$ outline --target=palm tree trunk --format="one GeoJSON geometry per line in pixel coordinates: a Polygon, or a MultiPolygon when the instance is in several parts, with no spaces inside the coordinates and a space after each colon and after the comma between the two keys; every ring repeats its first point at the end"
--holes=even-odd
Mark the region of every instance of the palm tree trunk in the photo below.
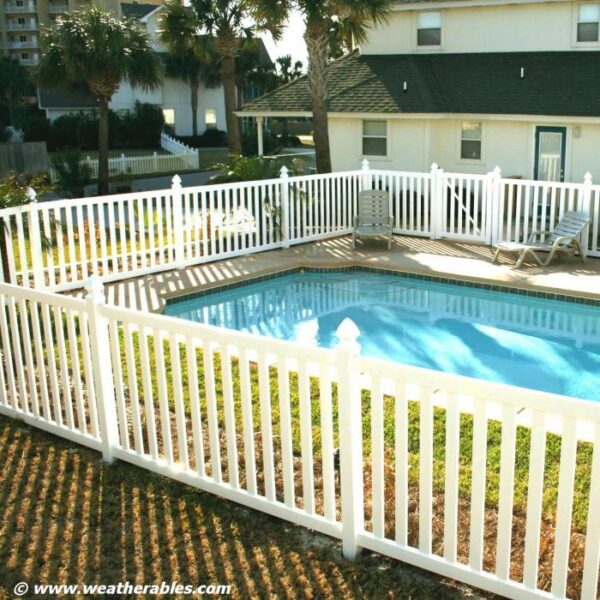
{"type": "Polygon", "coordinates": [[[106,195],[109,191],[109,175],[108,152],[108,99],[105,97],[99,97],[99,128],[98,151],[98,195],[106,195]]]}
{"type": "Polygon", "coordinates": [[[192,118],[192,134],[194,137],[198,137],[198,96],[199,78],[195,76],[192,76],[189,82],[191,94],[190,97],[191,102],[192,118]]]}
{"type": "Polygon", "coordinates": [[[237,117],[234,113],[237,108],[237,95],[235,81],[235,60],[233,56],[229,56],[222,55],[221,68],[222,81],[224,90],[229,153],[238,155],[242,153],[239,121],[237,117]]]}
{"type": "Polygon", "coordinates": [[[312,103],[314,139],[315,145],[317,173],[329,173],[332,169],[331,164],[327,106],[327,67],[328,45],[327,29],[323,23],[308,24],[304,37],[307,47],[309,61],[308,70],[309,83],[312,103]]]}

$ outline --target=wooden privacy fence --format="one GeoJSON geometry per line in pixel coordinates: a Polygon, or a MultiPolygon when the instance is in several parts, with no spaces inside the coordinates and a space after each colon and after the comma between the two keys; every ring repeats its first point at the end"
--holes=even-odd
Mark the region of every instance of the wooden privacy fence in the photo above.
{"type": "Polygon", "coordinates": [[[597,598],[600,555],[600,522],[594,513],[600,492],[600,404],[360,356],[357,327],[345,320],[337,331],[339,346],[331,351],[106,305],[101,283],[94,277],[88,284],[85,300],[0,283],[0,413],[102,452],[106,460],[119,459],[255,509],[341,539],[346,558],[365,548],[511,598],[597,598]],[[558,442],[560,459],[553,464],[558,483],[550,511],[543,473],[558,442]],[[492,442],[491,432],[501,432],[501,441],[492,442]],[[593,457],[583,466],[582,455],[593,457]]]}
{"type": "Polygon", "coordinates": [[[588,175],[583,183],[563,183],[503,179],[498,169],[486,175],[447,173],[434,165],[429,173],[371,170],[366,160],[361,170],[322,175],[290,176],[284,166],[278,179],[182,188],[180,177],[174,176],[171,189],[82,199],[39,202],[0,211],[0,238],[6,240],[8,273],[0,272],[0,280],[58,290],[77,288],[91,275],[99,275],[106,281],[180,267],[342,235],[349,234],[360,190],[375,188],[389,191],[395,233],[427,237],[493,243],[499,240],[526,242],[535,230],[552,230],[566,210],[581,210],[590,214],[591,222],[581,241],[584,251],[593,256],[600,256],[600,189],[588,175]]]}

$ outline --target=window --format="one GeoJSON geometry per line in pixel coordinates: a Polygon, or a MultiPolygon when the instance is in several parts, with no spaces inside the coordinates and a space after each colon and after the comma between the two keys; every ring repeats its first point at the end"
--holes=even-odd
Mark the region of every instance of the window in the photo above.
{"type": "Polygon", "coordinates": [[[577,29],[577,42],[599,42],[600,24],[600,4],[587,4],[579,6],[579,15],[577,29]]]}
{"type": "Polygon", "coordinates": [[[162,110],[163,117],[166,125],[171,125],[171,126],[175,125],[175,113],[174,109],[170,109],[166,108],[162,110]]]}
{"type": "Polygon", "coordinates": [[[21,17],[22,18],[18,18],[18,21],[17,21],[19,25],[24,25],[25,23],[25,19],[21,17]]]}
{"type": "Polygon", "coordinates": [[[441,36],[442,18],[440,12],[426,12],[418,14],[417,39],[417,46],[441,46],[441,36]]]}
{"type": "Polygon", "coordinates": [[[482,124],[475,122],[463,122],[461,130],[461,160],[481,160],[482,156],[482,124]]]}
{"type": "Polygon", "coordinates": [[[27,42],[27,36],[23,35],[22,35],[20,36],[19,37],[19,41],[22,42],[27,42]]]}
{"type": "Polygon", "coordinates": [[[30,58],[29,53],[24,52],[22,53],[21,54],[21,59],[26,60],[28,60],[30,58]]]}
{"type": "Polygon", "coordinates": [[[205,110],[205,123],[206,129],[217,129],[217,119],[216,110],[210,108],[205,110]]]}
{"type": "Polygon", "coordinates": [[[363,121],[363,140],[362,147],[364,156],[387,156],[387,121],[374,121],[363,121]]]}

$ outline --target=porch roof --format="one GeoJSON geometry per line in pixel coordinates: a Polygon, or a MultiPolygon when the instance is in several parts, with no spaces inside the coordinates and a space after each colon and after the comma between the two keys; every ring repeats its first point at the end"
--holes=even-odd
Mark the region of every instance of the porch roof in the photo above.
{"type": "MultiPolygon", "coordinates": [[[[594,51],[489,53],[401,55],[361,55],[356,51],[330,64],[328,71],[328,111],[334,113],[418,113],[572,116],[577,117],[600,117],[600,52],[594,51]]],[[[311,113],[311,104],[308,80],[305,76],[246,104],[239,114],[296,114],[311,113]]]]}

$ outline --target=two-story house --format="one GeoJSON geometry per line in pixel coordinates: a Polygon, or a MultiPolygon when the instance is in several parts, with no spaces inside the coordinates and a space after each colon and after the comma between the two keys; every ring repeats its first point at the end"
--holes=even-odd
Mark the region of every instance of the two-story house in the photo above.
{"type": "MultiPolygon", "coordinates": [[[[184,81],[165,74],[158,89],[146,91],[123,82],[110,103],[110,108],[115,111],[133,110],[136,100],[162,107],[165,122],[174,128],[176,134],[184,136],[193,134],[189,84],[184,81]]],[[[39,107],[44,109],[48,118],[52,121],[65,114],[81,111],[91,111],[96,109],[97,103],[93,95],[78,93],[66,93],[61,90],[39,89],[39,107]]],[[[210,87],[201,82],[198,91],[198,112],[197,116],[199,132],[203,133],[208,129],[219,129],[226,132],[226,117],[223,86],[210,87]]],[[[166,49],[157,37],[163,5],[133,2],[120,4],[121,15],[138,19],[147,32],[154,50],[162,55],[166,55],[166,49]]],[[[260,58],[264,65],[271,65],[271,59],[262,41],[258,39],[260,58]]]]}
{"type": "MultiPolygon", "coordinates": [[[[499,166],[506,176],[554,180],[581,180],[588,170],[600,180],[600,2],[596,0],[398,0],[387,23],[370,31],[367,41],[351,54],[330,64],[328,98],[332,161],[334,170],[355,169],[364,157],[376,168],[426,171],[434,161],[448,171],[483,173],[499,166]]],[[[257,117],[311,116],[308,82],[303,78],[246,105],[243,113],[257,117]]]]}

